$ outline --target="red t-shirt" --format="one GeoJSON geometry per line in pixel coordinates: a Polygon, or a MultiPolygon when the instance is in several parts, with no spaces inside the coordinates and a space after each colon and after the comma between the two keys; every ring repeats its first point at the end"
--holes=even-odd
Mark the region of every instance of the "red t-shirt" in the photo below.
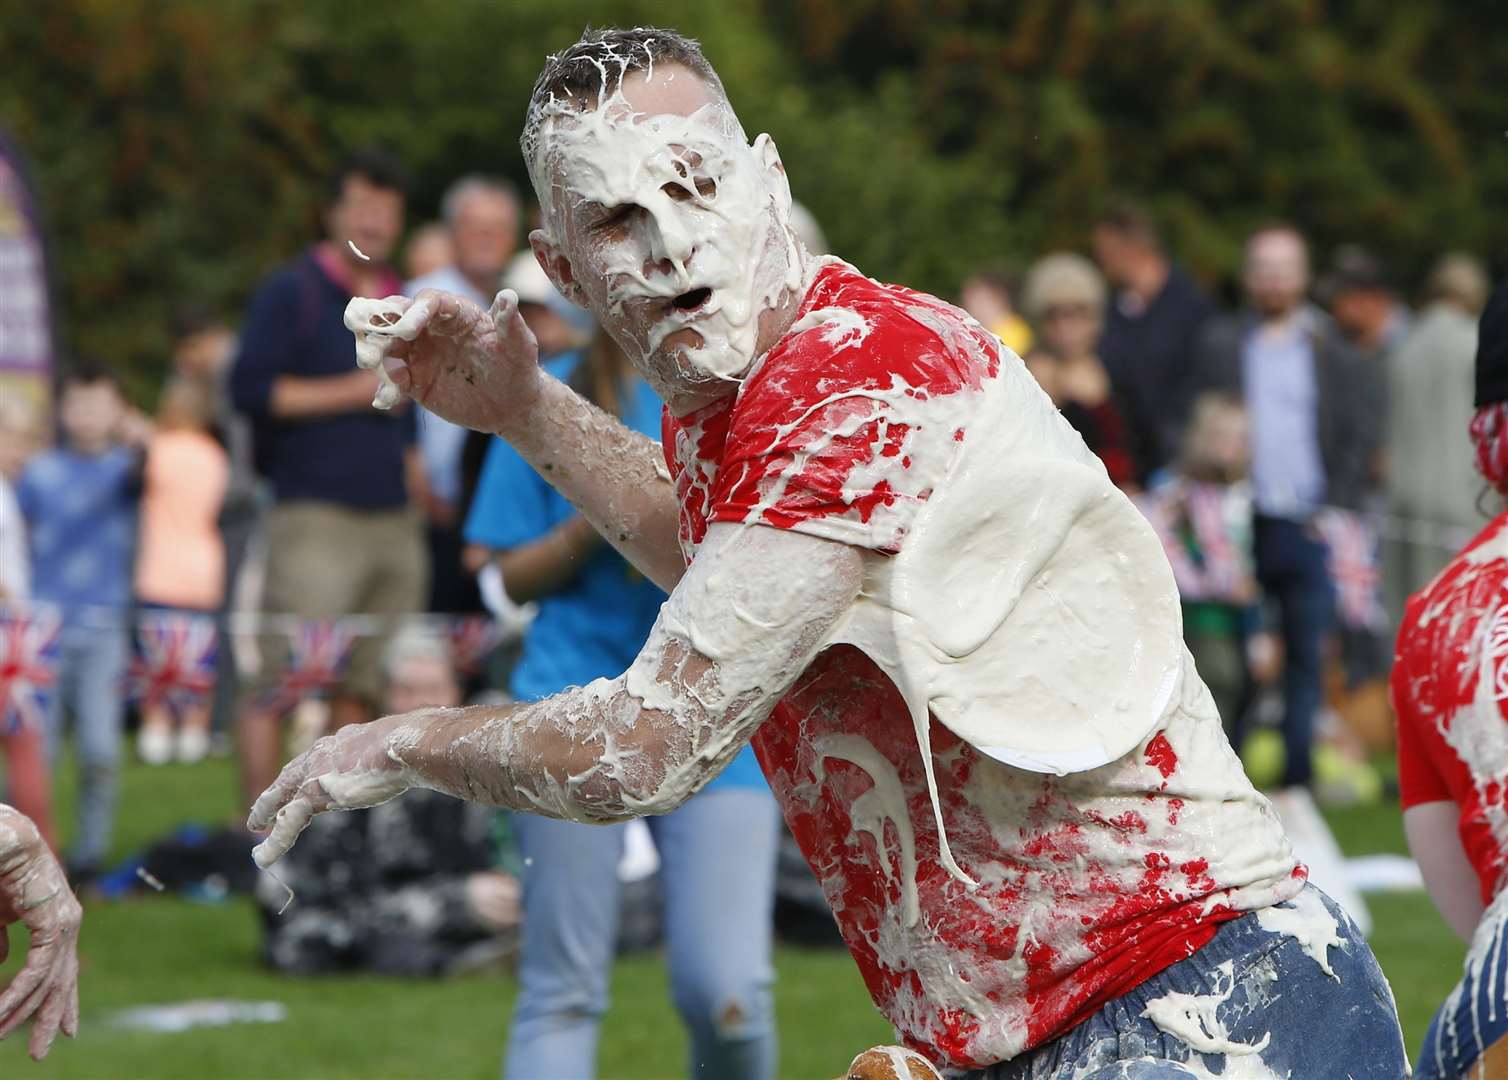
{"type": "MultiPolygon", "coordinates": [[[[895,685],[863,651],[836,644],[819,655],[755,735],[753,745],[787,822],[816,875],[875,1002],[905,1042],[943,1067],[966,1069],[993,1065],[1063,1033],[1098,1008],[1209,941],[1221,921],[1296,894],[1303,879],[1270,808],[1251,788],[1227,744],[1207,692],[1188,663],[1166,722],[1130,754],[1100,768],[1060,777],[1012,768],[982,754],[932,717],[930,728],[939,804],[953,856],[979,886],[973,890],[946,870],[911,715],[895,685]]],[[[756,523],[847,542],[885,559],[902,550],[910,523],[975,427],[1012,420],[973,411],[987,382],[1002,377],[1029,380],[1018,360],[962,312],[927,295],[872,281],[833,259],[820,266],[790,332],[768,352],[734,395],[679,419],[665,415],[664,442],[681,509],[681,539],[689,562],[712,522],[756,523]],[[932,412],[893,408],[898,399],[941,404],[932,412]],[[940,431],[900,418],[940,417],[940,431]]],[[[1030,381],[1021,385],[1036,413],[1022,422],[1060,423],[1030,381]]]]}
{"type": "Polygon", "coordinates": [[[1399,632],[1390,688],[1398,721],[1398,758],[1402,807],[1449,800],[1459,807],[1458,835],[1479,879],[1483,901],[1489,904],[1500,890],[1508,860],[1508,641],[1508,513],[1499,515],[1424,589],[1410,598],[1399,632]]]}

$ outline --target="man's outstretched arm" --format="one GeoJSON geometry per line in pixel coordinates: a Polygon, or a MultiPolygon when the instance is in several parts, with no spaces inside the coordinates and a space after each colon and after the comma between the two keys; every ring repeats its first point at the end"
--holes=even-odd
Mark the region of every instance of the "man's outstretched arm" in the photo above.
{"type": "Polygon", "coordinates": [[[468,799],[578,821],[607,822],[673,810],[708,782],[734,757],[814,658],[860,591],[862,555],[846,545],[760,526],[716,525],[665,605],[642,652],[626,673],[525,705],[414,712],[340,730],[290,763],[254,806],[248,825],[272,833],[256,851],[258,863],[266,867],[287,851],[314,812],[374,805],[417,785],[468,799]]]}
{"type": "Polygon", "coordinates": [[[415,298],[354,299],[347,308],[346,325],[355,334],[357,361],[365,368],[385,370],[400,389],[438,415],[472,429],[501,435],[587,518],[599,533],[650,579],[669,591],[685,567],[677,543],[678,517],[674,494],[659,444],[632,430],[540,369],[536,341],[519,314],[516,293],[504,289],[487,312],[465,298],[426,289],[415,298]]]}

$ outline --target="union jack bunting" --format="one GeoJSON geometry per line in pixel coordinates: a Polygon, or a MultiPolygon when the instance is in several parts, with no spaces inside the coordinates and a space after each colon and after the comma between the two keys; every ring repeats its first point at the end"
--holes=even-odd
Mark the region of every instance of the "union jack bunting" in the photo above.
{"type": "Polygon", "coordinates": [[[306,698],[323,695],[341,679],[357,636],[353,626],[344,619],[310,619],[300,621],[291,636],[289,662],[278,685],[270,694],[269,707],[284,709],[291,708],[306,698]]]}
{"type": "Polygon", "coordinates": [[[447,629],[454,664],[458,672],[465,677],[479,672],[484,659],[501,643],[502,633],[496,622],[488,616],[465,616],[451,620],[447,629]]]}
{"type": "Polygon", "coordinates": [[[1328,550],[1328,569],[1336,590],[1337,612],[1343,625],[1350,629],[1367,630],[1386,629],[1387,617],[1381,603],[1378,537],[1370,522],[1358,513],[1332,508],[1323,511],[1314,518],[1315,526],[1328,550]]]}
{"type": "Polygon", "coordinates": [[[213,617],[181,612],[154,612],[141,613],[136,629],[137,651],[127,676],[129,696],[146,709],[166,705],[179,715],[205,701],[214,687],[218,638],[213,617]]]}
{"type": "Polygon", "coordinates": [[[60,613],[49,609],[0,608],[0,731],[12,733],[25,726],[41,731],[46,719],[56,678],[58,640],[61,624],[60,613]]]}

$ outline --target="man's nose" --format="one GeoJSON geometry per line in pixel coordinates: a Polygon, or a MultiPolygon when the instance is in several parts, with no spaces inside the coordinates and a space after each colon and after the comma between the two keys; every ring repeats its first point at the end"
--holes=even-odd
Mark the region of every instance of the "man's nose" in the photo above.
{"type": "Polygon", "coordinates": [[[650,272],[651,264],[656,272],[675,276],[680,284],[690,287],[688,266],[696,250],[696,238],[682,205],[663,197],[650,211],[650,257],[646,265],[646,275],[650,272]]]}

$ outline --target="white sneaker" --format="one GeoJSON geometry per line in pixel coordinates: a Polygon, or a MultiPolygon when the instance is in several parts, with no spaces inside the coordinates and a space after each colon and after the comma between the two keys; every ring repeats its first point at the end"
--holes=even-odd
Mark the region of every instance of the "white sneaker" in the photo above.
{"type": "Polygon", "coordinates": [[[176,757],[179,762],[189,764],[200,762],[207,756],[210,742],[208,732],[196,729],[181,729],[178,734],[176,757]]]}
{"type": "Polygon", "coordinates": [[[138,735],[137,747],[138,755],[143,762],[150,765],[162,765],[168,763],[173,757],[173,737],[171,731],[158,728],[143,728],[138,735]]]}

